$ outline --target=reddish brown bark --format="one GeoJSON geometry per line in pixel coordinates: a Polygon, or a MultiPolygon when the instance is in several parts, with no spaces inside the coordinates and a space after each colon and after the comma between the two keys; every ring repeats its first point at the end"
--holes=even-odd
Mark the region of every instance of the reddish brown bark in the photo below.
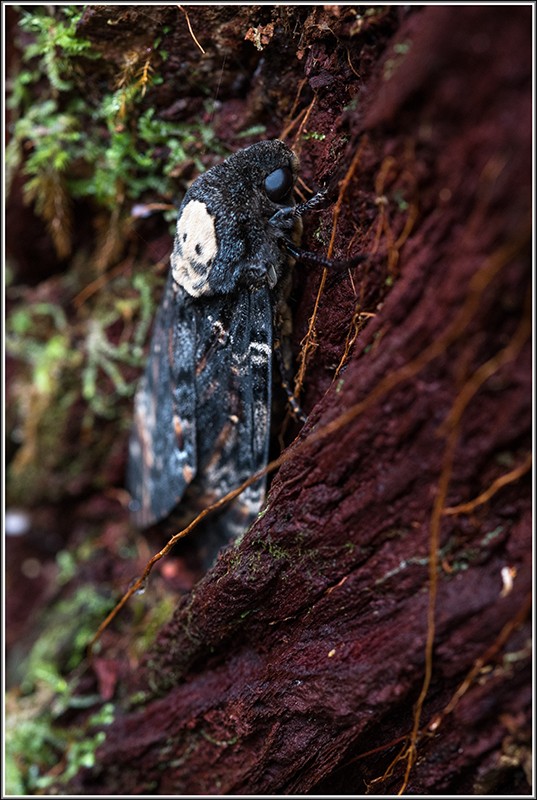
{"type": "MultiPolygon", "coordinates": [[[[114,718],[92,768],[80,771],[68,789],[81,794],[327,794],[396,793],[404,783],[406,758],[387,768],[408,743],[428,665],[432,670],[420,717],[416,759],[408,776],[408,793],[529,794],[531,522],[530,462],[531,446],[531,8],[511,6],[496,7],[195,6],[179,7],[89,6],[78,26],[106,58],[89,62],[86,91],[93,97],[116,85],[127,52],[150,53],[156,79],[143,99],[159,118],[212,126],[231,150],[259,137],[238,135],[261,122],[268,138],[283,135],[301,157],[301,174],[308,188],[331,185],[332,205],[307,219],[303,246],[326,254],[336,218],[334,258],[369,252],[365,266],[328,276],[320,301],[301,399],[309,418],[273,479],[266,513],[191,591],[187,541],[149,582],[144,601],[165,606],[172,589],[185,592],[172,618],[138,664],[148,633],[135,613],[107,631],[96,659],[71,690],[114,702],[114,718]],[[430,660],[425,642],[434,633],[430,660]]],[[[98,493],[84,475],[76,485],[57,475],[46,504],[30,510],[34,539],[11,546],[9,636],[13,645],[40,635],[27,595],[39,606],[83,583],[120,594],[132,573],[131,562],[120,554],[130,536],[126,510],[119,506],[124,440],[114,430],[90,464],[112,491],[98,493]],[[56,587],[55,551],[79,544],[100,520],[92,552],[67,587],[56,587]],[[20,565],[37,555],[46,565],[37,584],[20,565]]],[[[40,283],[28,302],[50,299],[54,286],[43,279],[61,269],[49,240],[14,190],[10,213],[36,236],[10,237],[18,282],[40,283]]],[[[293,297],[296,353],[306,335],[320,281],[320,270],[298,265],[293,297]]],[[[72,723],[76,742],[95,708],[73,703],[59,720],[63,736],[72,723]]],[[[85,244],[98,227],[77,211],[76,234],[85,244]]],[[[70,759],[63,753],[48,774],[57,778],[70,759]]],[[[207,167],[221,158],[200,150],[207,167]]],[[[180,165],[182,179],[193,171],[193,161],[180,165]]],[[[170,242],[162,227],[159,241],[163,252],[170,242]]],[[[141,533],[138,562],[148,546],[141,533]]],[[[57,303],[72,303],[64,288],[57,303]]],[[[66,445],[82,449],[76,435],[66,445]]]]}
{"type": "MultiPolygon", "coordinates": [[[[432,676],[419,723],[422,731],[446,708],[474,667],[477,674],[436,729],[420,739],[407,790],[413,793],[530,793],[526,777],[530,724],[528,596],[531,588],[531,502],[528,471],[516,477],[531,450],[530,292],[531,154],[530,8],[427,7],[400,21],[384,53],[372,36],[348,40],[349,63],[376,61],[372,76],[358,86],[359,109],[339,115],[336,123],[347,126],[351,137],[339,167],[343,177],[359,147],[362,153],[344,200],[337,241],[351,243],[353,222],[361,227],[360,249],[373,253],[368,268],[353,272],[357,296],[375,317],[358,334],[345,369],[332,381],[358,299],[346,274],[328,280],[316,325],[317,346],[305,382],[305,406],[311,414],[272,485],[267,511],[237,547],[227,552],[183,601],[127,689],[152,687],[144,707],[118,714],[98,754],[98,767],[79,776],[72,788],[85,793],[212,793],[216,794],[363,793],[371,780],[382,776],[413,727],[413,708],[423,684],[431,591],[437,586],[432,676]],[[484,501],[459,514],[445,509],[474,500],[510,472],[513,478],[484,501]],[[439,564],[432,584],[429,571],[431,551],[439,564]],[[378,247],[375,236],[383,214],[385,222],[378,247]]],[[[344,62],[323,40],[317,47],[315,75],[318,106],[310,131],[333,121],[344,62]]],[[[297,311],[297,338],[303,336],[320,275],[307,276],[297,311]]],[[[331,174],[333,160],[326,140],[309,150],[317,178],[331,174]]],[[[394,793],[402,786],[405,760],[381,782],[370,784],[372,793],[394,793]]]]}

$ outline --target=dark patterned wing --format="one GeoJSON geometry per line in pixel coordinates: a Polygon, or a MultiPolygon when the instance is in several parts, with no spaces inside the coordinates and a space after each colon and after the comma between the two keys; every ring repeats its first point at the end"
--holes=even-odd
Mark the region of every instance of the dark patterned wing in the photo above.
{"type": "Polygon", "coordinates": [[[133,428],[130,437],[127,485],[132,497],[131,511],[135,522],[143,528],[167,516],[181,500],[187,487],[195,476],[197,467],[196,438],[195,347],[195,314],[181,291],[175,292],[170,273],[166,286],[164,296],[156,317],[147,366],[136,393],[133,428]]]}
{"type": "MultiPolygon", "coordinates": [[[[204,507],[238,486],[266,465],[268,460],[270,425],[272,365],[272,302],[268,286],[252,291],[245,291],[233,297],[206,298],[203,302],[204,313],[198,315],[198,341],[196,383],[197,388],[198,474],[190,490],[197,495],[198,508],[204,507]]],[[[238,497],[225,513],[226,535],[228,541],[243,533],[259,513],[265,494],[265,478],[261,478],[238,497]]]]}

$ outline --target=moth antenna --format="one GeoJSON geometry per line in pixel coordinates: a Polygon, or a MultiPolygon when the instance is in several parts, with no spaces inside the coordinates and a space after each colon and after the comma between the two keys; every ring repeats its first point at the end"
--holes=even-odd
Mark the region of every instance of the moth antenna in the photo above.
{"type": "Polygon", "coordinates": [[[287,218],[300,218],[306,213],[310,211],[323,206],[327,197],[327,190],[322,190],[313,195],[309,200],[294,206],[287,206],[278,210],[270,219],[269,222],[273,224],[287,218]]]}
{"type": "Polygon", "coordinates": [[[294,207],[295,215],[300,217],[309,211],[318,208],[322,208],[326,202],[328,193],[326,189],[323,189],[318,192],[308,200],[294,207]]]}
{"type": "MultiPolygon", "coordinates": [[[[339,260],[335,259],[329,259],[315,253],[303,250],[297,246],[289,239],[284,239],[283,243],[288,253],[300,262],[318,266],[326,267],[330,269],[339,270],[347,269],[367,260],[367,255],[359,255],[355,256],[350,259],[339,260]]],[[[286,207],[278,210],[269,221],[274,224],[286,218],[288,219],[299,218],[309,211],[320,208],[326,203],[328,196],[328,189],[323,189],[315,194],[308,200],[295,206],[286,207]]]]}

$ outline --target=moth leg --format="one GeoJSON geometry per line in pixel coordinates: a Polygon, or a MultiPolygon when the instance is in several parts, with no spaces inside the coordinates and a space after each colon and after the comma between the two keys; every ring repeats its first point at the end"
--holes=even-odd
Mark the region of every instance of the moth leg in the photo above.
{"type": "Polygon", "coordinates": [[[289,406],[294,417],[303,423],[306,421],[306,416],[299,404],[295,396],[291,387],[292,373],[292,356],[290,344],[290,336],[292,328],[291,313],[287,303],[283,298],[274,305],[274,333],[273,350],[278,366],[281,378],[281,384],[287,396],[289,406]]]}
{"type": "Polygon", "coordinates": [[[304,250],[296,245],[288,239],[284,239],[283,243],[288,253],[299,262],[312,265],[325,267],[329,269],[340,270],[348,269],[368,260],[368,256],[364,254],[357,255],[349,259],[339,260],[326,258],[318,254],[304,250]]]}
{"type": "Polygon", "coordinates": [[[280,373],[282,386],[286,393],[290,409],[294,417],[305,424],[307,418],[296,398],[290,384],[290,373],[286,366],[284,356],[282,350],[282,342],[279,338],[275,338],[273,348],[280,373]]]}

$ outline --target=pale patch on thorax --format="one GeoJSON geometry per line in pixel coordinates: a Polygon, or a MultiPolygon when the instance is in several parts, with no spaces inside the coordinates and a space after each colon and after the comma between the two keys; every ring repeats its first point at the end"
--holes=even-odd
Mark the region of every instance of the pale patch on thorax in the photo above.
{"type": "Polygon", "coordinates": [[[218,246],[214,219],[203,202],[196,200],[191,200],[184,208],[178,220],[174,249],[171,258],[172,273],[174,280],[192,296],[197,297],[210,292],[209,277],[214,259],[218,251],[218,246]]]}

